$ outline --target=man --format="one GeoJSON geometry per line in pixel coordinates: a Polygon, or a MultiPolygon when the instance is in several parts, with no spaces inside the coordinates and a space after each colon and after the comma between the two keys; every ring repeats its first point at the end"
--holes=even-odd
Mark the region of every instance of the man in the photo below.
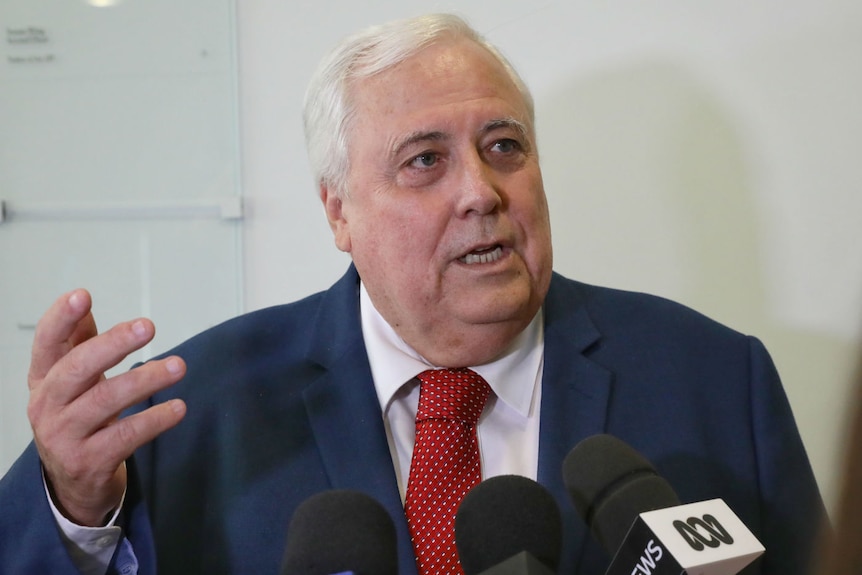
{"type": "Polygon", "coordinates": [[[29,413],[36,440],[3,480],[0,559],[3,572],[68,572],[137,566],[145,573],[274,573],[278,568],[292,511],[310,495],[331,488],[354,488],[374,496],[397,524],[400,573],[416,573],[420,549],[410,510],[415,418],[425,384],[415,378],[430,369],[471,367],[491,387],[477,426],[483,478],[511,472],[535,478],[554,493],[564,515],[564,546],[560,573],[603,574],[609,560],[567,502],[559,466],[572,445],[591,434],[608,432],[628,441],[650,459],[686,502],[722,496],[770,550],[756,569],[764,573],[801,573],[823,506],[775,369],[761,344],[668,301],[584,285],[553,274],[548,212],[537,155],[531,97],[508,63],[457,17],[431,16],[383,25],[348,39],[323,63],[310,88],[305,114],[309,153],[337,247],[351,254],[353,265],[334,287],[296,303],[248,314],[197,336],[163,357],[107,381],[101,373],[153,337],[149,320],[132,320],[97,336],[87,293],[80,289],[59,299],[40,322],[34,342],[29,413]]]}

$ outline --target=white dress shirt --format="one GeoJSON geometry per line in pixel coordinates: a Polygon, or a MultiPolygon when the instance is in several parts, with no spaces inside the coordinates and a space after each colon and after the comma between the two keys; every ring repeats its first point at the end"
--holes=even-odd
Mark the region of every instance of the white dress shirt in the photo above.
{"type": "MultiPolygon", "coordinates": [[[[470,367],[486,380],[492,391],[477,427],[483,478],[506,474],[518,474],[536,480],[538,463],[539,411],[544,348],[541,310],[503,355],[492,363],[479,366],[433,366],[402,340],[376,310],[362,284],[360,288],[361,325],[376,390],[383,414],[384,424],[402,501],[405,497],[415,436],[415,417],[418,406],[419,382],[414,377],[427,369],[438,367],[470,367]]],[[[117,512],[107,526],[95,528],[81,527],[67,520],[54,505],[46,486],[46,494],[72,560],[83,574],[105,574],[122,530],[115,525],[117,512]]]]}
{"type": "Polygon", "coordinates": [[[488,364],[477,366],[433,366],[404,342],[375,309],[363,285],[360,289],[360,303],[362,330],[374,382],[384,418],[385,427],[402,501],[405,499],[410,464],[415,438],[415,419],[419,397],[419,383],[415,376],[428,369],[443,367],[470,367],[486,380],[492,391],[477,427],[483,478],[506,474],[517,474],[536,480],[538,467],[539,413],[544,348],[541,310],[500,358],[488,364]]]}

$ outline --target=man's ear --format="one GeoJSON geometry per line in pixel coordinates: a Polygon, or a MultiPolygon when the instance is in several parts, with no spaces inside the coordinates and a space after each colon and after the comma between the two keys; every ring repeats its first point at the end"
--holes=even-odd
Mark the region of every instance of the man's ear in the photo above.
{"type": "Polygon", "coordinates": [[[349,227],[342,200],[338,193],[334,193],[326,184],[320,183],[320,197],[322,201],[330,227],[333,232],[336,246],[342,251],[350,253],[351,249],[351,245],[349,227]]]}

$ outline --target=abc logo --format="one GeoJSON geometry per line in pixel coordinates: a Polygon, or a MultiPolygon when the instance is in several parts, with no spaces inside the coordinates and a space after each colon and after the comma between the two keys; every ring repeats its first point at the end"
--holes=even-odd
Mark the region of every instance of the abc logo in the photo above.
{"type": "Polygon", "coordinates": [[[673,521],[673,525],[686,542],[696,551],[703,551],[706,547],[715,548],[719,546],[723,543],[729,545],[733,544],[734,540],[727,531],[713,515],[705,514],[702,518],[696,517],[690,517],[686,521],[678,520],[673,521]]]}

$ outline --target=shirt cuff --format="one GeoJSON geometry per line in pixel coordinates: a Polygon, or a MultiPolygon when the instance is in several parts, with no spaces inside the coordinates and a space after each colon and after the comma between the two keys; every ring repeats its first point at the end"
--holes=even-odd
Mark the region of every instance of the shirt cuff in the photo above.
{"type": "Polygon", "coordinates": [[[114,512],[107,524],[102,527],[87,527],[75,524],[61,514],[50,495],[43,470],[43,484],[49,505],[59,529],[64,544],[74,564],[83,575],[104,575],[107,571],[118,543],[122,535],[122,528],[116,525],[117,519],[122,508],[125,496],[124,491],[120,504],[114,512]]]}

